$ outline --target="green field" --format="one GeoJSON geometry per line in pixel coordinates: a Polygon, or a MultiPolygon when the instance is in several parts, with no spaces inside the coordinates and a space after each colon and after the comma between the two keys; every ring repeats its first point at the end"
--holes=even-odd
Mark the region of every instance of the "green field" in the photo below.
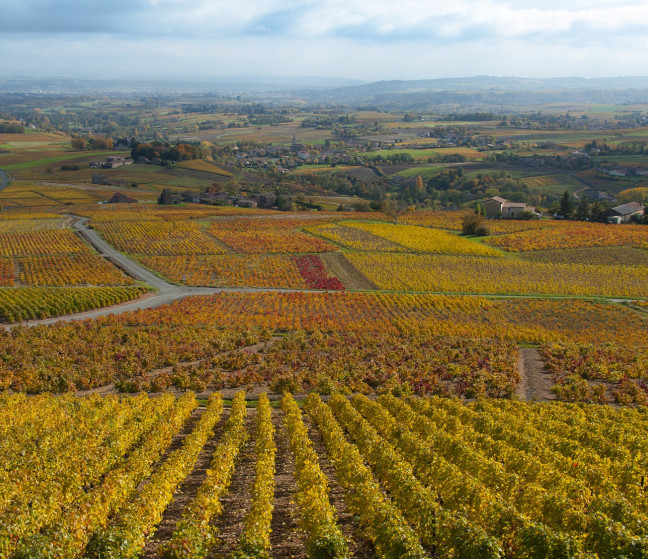
{"type": "Polygon", "coordinates": [[[27,169],[60,162],[86,159],[90,157],[100,157],[118,155],[124,156],[128,154],[128,152],[117,152],[110,150],[112,151],[93,152],[80,155],[80,152],[76,152],[72,154],[62,154],[58,156],[33,160],[20,163],[7,165],[3,167],[6,170],[16,170],[27,169]]]}

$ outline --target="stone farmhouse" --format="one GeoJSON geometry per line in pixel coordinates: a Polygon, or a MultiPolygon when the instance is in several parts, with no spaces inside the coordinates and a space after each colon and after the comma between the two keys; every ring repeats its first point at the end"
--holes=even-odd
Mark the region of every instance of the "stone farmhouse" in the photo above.
{"type": "Polygon", "coordinates": [[[645,212],[645,207],[641,203],[635,202],[632,202],[611,208],[609,217],[608,218],[608,222],[617,224],[630,222],[635,216],[640,217],[644,216],[645,212]]]}
{"type": "Polygon", "coordinates": [[[507,219],[516,218],[523,212],[534,212],[536,207],[529,206],[525,203],[520,203],[512,202],[498,196],[485,200],[483,204],[485,208],[487,218],[492,219],[502,218],[507,219]]]}

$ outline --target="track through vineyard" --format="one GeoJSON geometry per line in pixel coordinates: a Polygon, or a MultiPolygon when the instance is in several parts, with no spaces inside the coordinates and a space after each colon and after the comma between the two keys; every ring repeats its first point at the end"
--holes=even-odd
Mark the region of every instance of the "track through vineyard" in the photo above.
{"type": "MultiPolygon", "coordinates": [[[[152,537],[147,543],[141,555],[142,558],[153,559],[159,557],[158,548],[162,543],[170,539],[176,524],[180,518],[185,506],[195,498],[198,488],[205,478],[212,454],[215,450],[223,430],[223,421],[221,421],[214,432],[214,436],[207,441],[200,454],[193,470],[184,481],[175,495],[173,501],[166,510],[161,521],[152,537]]],[[[183,435],[187,435],[195,425],[194,423],[184,430],[183,435]]],[[[204,408],[199,408],[195,416],[202,415],[204,408]]],[[[177,448],[181,440],[178,436],[175,446],[177,448]]]]}
{"type": "Polygon", "coordinates": [[[296,489],[295,478],[295,467],[294,458],[289,448],[288,434],[283,424],[284,414],[278,411],[273,411],[273,421],[277,446],[277,453],[275,479],[276,486],[270,538],[273,559],[287,559],[300,556],[305,546],[305,538],[303,533],[298,530],[294,506],[296,489]]]}
{"type": "Polygon", "coordinates": [[[550,373],[546,371],[544,361],[539,351],[534,348],[525,348],[523,347],[519,349],[519,355],[517,368],[520,376],[520,383],[515,393],[519,399],[529,401],[548,401],[556,399],[550,390],[553,384],[550,373]]]}
{"type": "Polygon", "coordinates": [[[349,545],[349,550],[354,558],[361,559],[369,559],[375,557],[374,551],[368,541],[363,537],[359,526],[354,520],[354,516],[346,507],[344,492],[339,483],[333,466],[331,462],[321,434],[309,419],[305,416],[304,421],[307,427],[309,435],[319,459],[322,470],[327,477],[329,488],[329,498],[336,511],[339,526],[349,545]]]}
{"type": "MultiPolygon", "coordinates": [[[[238,464],[233,474],[229,491],[222,499],[223,513],[214,523],[221,545],[220,551],[224,555],[235,550],[243,524],[243,519],[249,508],[251,499],[250,492],[250,487],[254,478],[254,437],[252,436],[247,442],[241,452],[238,464]]],[[[254,422],[256,415],[256,409],[247,409],[246,427],[251,434],[254,430],[254,422]]]]}

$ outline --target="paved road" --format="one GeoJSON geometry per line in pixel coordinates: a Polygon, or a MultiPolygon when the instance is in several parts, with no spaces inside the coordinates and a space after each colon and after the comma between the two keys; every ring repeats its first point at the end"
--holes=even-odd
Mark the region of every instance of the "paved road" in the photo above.
{"type": "MultiPolygon", "coordinates": [[[[258,292],[274,293],[305,292],[320,293],[320,290],[310,290],[228,287],[219,288],[193,287],[172,284],[157,276],[118,251],[101,238],[95,231],[87,227],[88,218],[81,218],[67,214],[71,217],[77,218],[73,226],[96,250],[130,275],[157,290],[139,299],[117,305],[76,314],[24,322],[19,324],[31,326],[76,320],[97,318],[137,310],[152,308],[173,302],[193,295],[208,295],[227,292],[245,292],[249,293],[258,292]]],[[[514,296],[509,295],[485,295],[490,298],[498,299],[529,298],[525,295],[514,296]]],[[[624,299],[607,299],[608,302],[617,303],[629,302],[624,299]]],[[[3,325],[7,330],[17,325],[3,325]]],[[[457,295],[452,293],[446,293],[450,295],[457,295]]],[[[472,296],[484,296],[476,294],[472,296]]]]}
{"type": "Polygon", "coordinates": [[[4,190],[9,184],[9,178],[7,174],[4,170],[0,169],[0,191],[4,190]]]}
{"type": "MultiPolygon", "coordinates": [[[[208,295],[226,292],[274,292],[279,293],[295,291],[320,292],[316,290],[275,289],[231,287],[216,288],[202,287],[192,287],[171,284],[135,262],[125,255],[118,251],[99,236],[97,232],[87,227],[88,219],[66,214],[70,217],[77,218],[73,226],[98,252],[134,278],[147,284],[157,290],[139,299],[113,306],[84,312],[76,314],[24,322],[19,324],[30,326],[85,319],[90,319],[137,310],[152,308],[173,302],[190,296],[201,295],[208,295]]],[[[9,329],[15,325],[5,325],[5,329],[9,329]]]]}
{"type": "Polygon", "coordinates": [[[174,285],[169,283],[138,264],[114,248],[98,235],[96,231],[87,227],[88,218],[80,218],[73,224],[73,228],[77,231],[102,255],[110,260],[129,275],[166,294],[177,293],[181,293],[193,289],[187,287],[174,285]]]}

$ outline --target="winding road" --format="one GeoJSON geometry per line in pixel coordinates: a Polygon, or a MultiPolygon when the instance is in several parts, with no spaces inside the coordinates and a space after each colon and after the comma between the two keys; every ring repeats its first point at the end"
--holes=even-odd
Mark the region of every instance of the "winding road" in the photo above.
{"type": "Polygon", "coordinates": [[[9,184],[9,178],[7,174],[4,170],[0,169],[0,191],[4,190],[9,184]]]}
{"type": "MultiPolygon", "coordinates": [[[[140,265],[113,247],[100,237],[97,232],[87,226],[88,218],[82,218],[69,214],[65,215],[76,220],[72,226],[78,233],[104,257],[132,277],[152,287],[155,291],[135,300],[120,304],[75,314],[21,322],[20,325],[35,326],[75,320],[90,319],[132,311],[158,307],[190,296],[205,295],[227,292],[270,292],[281,293],[295,291],[295,289],[284,289],[229,287],[216,288],[202,287],[193,287],[171,284],[140,265]]],[[[18,324],[4,325],[4,329],[10,329],[18,324]]],[[[314,293],[320,291],[312,289],[314,293]]],[[[308,292],[310,290],[297,290],[308,292]]]]}
{"type": "MultiPolygon", "coordinates": [[[[104,257],[132,277],[146,284],[155,290],[137,299],[116,305],[74,314],[2,325],[7,331],[18,325],[33,326],[76,320],[91,319],[132,311],[153,308],[192,296],[209,295],[228,292],[249,293],[259,292],[272,293],[305,292],[320,293],[322,290],[310,290],[283,288],[221,287],[212,288],[208,287],[194,287],[172,284],[143,267],[124,254],[118,251],[99,236],[97,232],[87,226],[88,219],[70,214],[65,215],[75,220],[72,226],[78,233],[104,257]]],[[[494,299],[530,298],[528,295],[512,295],[486,295],[494,299]]],[[[609,303],[618,303],[629,302],[625,299],[605,298],[609,303]]],[[[456,295],[456,293],[443,293],[447,295],[456,295]]],[[[484,296],[476,293],[470,296],[484,296]]]]}

